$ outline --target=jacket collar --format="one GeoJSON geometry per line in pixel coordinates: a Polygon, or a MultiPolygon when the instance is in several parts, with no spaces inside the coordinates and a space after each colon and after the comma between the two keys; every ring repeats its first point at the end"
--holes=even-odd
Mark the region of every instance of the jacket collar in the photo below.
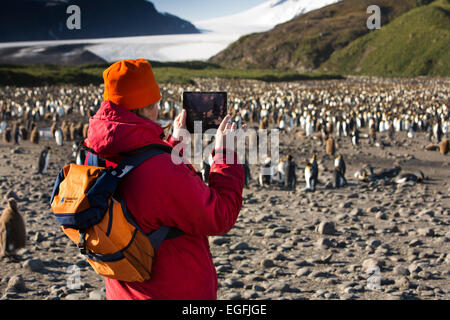
{"type": "Polygon", "coordinates": [[[139,117],[132,112],[115,104],[110,101],[103,101],[102,105],[94,116],[90,118],[88,136],[85,142],[86,146],[93,149],[101,156],[105,158],[115,158],[121,153],[140,148],[150,144],[167,144],[163,141],[164,133],[164,129],[157,123],[139,117]]]}

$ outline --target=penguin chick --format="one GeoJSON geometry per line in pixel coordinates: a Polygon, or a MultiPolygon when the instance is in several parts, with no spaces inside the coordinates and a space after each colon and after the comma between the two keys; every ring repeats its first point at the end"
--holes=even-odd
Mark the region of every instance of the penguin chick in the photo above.
{"type": "Polygon", "coordinates": [[[37,144],[39,143],[39,132],[37,127],[34,127],[31,133],[30,140],[32,143],[37,144]]]}
{"type": "Polygon", "coordinates": [[[8,206],[3,212],[0,218],[0,257],[5,256],[12,255],[18,250],[25,247],[26,243],[26,229],[24,221],[20,213],[18,212],[16,203],[14,199],[11,197],[8,201],[8,206]]]}

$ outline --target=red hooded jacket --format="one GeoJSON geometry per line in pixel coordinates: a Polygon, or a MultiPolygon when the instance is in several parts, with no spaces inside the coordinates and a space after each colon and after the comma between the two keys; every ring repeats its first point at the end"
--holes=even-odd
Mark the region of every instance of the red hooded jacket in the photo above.
{"type": "MultiPolygon", "coordinates": [[[[211,255],[207,236],[224,234],[230,230],[236,222],[242,203],[242,195],[244,180],[244,173],[242,165],[237,163],[236,152],[234,164],[224,164],[225,153],[215,152],[210,170],[209,187],[205,184],[192,167],[182,163],[178,165],[172,162],[170,154],[159,154],[144,162],[121,181],[119,189],[138,225],[147,233],[164,226],[176,227],[185,233],[181,236],[164,241],[156,252],[152,269],[152,278],[145,282],[124,282],[105,278],[106,299],[173,299],[180,300],[195,299],[208,300],[217,299],[217,276],[211,255]]],[[[166,141],[162,140],[163,130],[160,126],[152,121],[143,119],[131,112],[108,101],[104,101],[95,116],[90,119],[88,135],[86,145],[94,150],[101,156],[115,162],[107,162],[107,165],[115,165],[120,159],[119,153],[125,152],[151,144],[168,144],[175,147],[176,141],[171,137],[166,141]]]]}

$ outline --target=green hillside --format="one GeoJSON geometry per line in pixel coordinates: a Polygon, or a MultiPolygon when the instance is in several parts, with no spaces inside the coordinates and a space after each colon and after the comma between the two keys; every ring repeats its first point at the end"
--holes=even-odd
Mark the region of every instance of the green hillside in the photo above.
{"type": "MultiPolygon", "coordinates": [[[[226,69],[214,64],[199,61],[179,62],[163,62],[151,61],[156,79],[160,83],[193,84],[197,78],[251,79],[269,82],[309,80],[336,79],[342,79],[340,75],[313,73],[303,74],[293,71],[287,71],[260,69],[226,69]]],[[[93,84],[98,85],[103,83],[102,73],[110,64],[97,63],[80,66],[46,65],[26,65],[0,64],[0,86],[34,86],[57,85],[86,85],[93,84]]]]}
{"type": "Polygon", "coordinates": [[[299,72],[309,72],[316,69],[323,63],[336,51],[343,48],[356,39],[368,33],[366,22],[369,16],[366,11],[369,5],[377,5],[381,7],[382,26],[411,9],[430,2],[430,0],[344,0],[336,3],[307,13],[285,23],[279,25],[267,32],[247,35],[234,42],[226,49],[210,59],[210,61],[231,68],[270,68],[295,70],[299,72]]]}
{"type": "Polygon", "coordinates": [[[438,76],[450,76],[450,0],[438,0],[430,4],[414,9],[401,16],[379,30],[375,30],[351,43],[343,49],[336,52],[319,69],[326,72],[337,72],[345,74],[358,74],[384,76],[419,76],[423,75],[438,76]]]}

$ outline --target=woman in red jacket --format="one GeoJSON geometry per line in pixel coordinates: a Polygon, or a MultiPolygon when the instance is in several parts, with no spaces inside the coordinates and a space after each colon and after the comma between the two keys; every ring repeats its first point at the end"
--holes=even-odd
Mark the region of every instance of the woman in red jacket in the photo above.
{"type": "MultiPolygon", "coordinates": [[[[229,115],[218,128],[212,166],[210,170],[209,188],[190,165],[173,163],[170,154],[160,154],[148,160],[135,169],[121,182],[120,191],[137,223],[147,233],[157,229],[161,226],[175,227],[183,231],[183,235],[163,241],[156,253],[152,270],[152,278],[145,282],[124,282],[105,278],[106,299],[199,299],[206,300],[217,299],[217,276],[210,251],[208,240],[208,236],[224,234],[230,230],[236,222],[242,203],[242,195],[244,180],[244,173],[242,165],[238,163],[236,153],[232,150],[224,148],[226,139],[233,136],[236,126],[228,123],[229,115]],[[234,158],[233,164],[226,163],[226,155],[231,153],[234,158]]],[[[174,125],[174,134],[166,140],[162,140],[163,130],[157,122],[159,102],[161,95],[150,65],[145,59],[119,61],[103,72],[105,86],[104,101],[95,116],[90,119],[88,135],[85,144],[108,161],[107,165],[115,165],[122,159],[120,154],[152,144],[168,144],[174,147],[178,142],[179,130],[185,128],[185,110],[177,116],[174,125]]]]}

